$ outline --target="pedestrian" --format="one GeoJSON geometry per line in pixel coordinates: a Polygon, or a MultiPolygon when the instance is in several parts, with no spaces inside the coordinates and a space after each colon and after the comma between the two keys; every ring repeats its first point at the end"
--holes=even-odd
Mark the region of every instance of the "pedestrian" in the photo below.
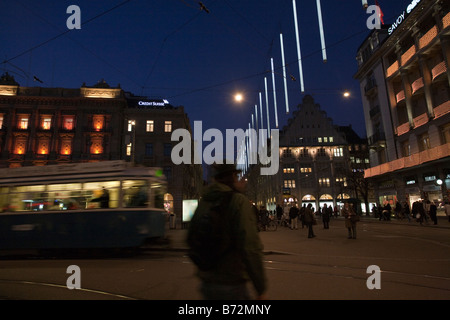
{"type": "Polygon", "coordinates": [[[426,223],[428,224],[428,218],[430,214],[430,208],[431,204],[430,199],[429,201],[428,199],[423,202],[424,212],[425,212],[424,217],[423,217],[426,223]]]}
{"type": "Polygon", "coordinates": [[[329,207],[327,207],[327,204],[324,204],[322,211],[322,219],[324,227],[324,229],[329,229],[329,225],[330,217],[332,214],[331,206],[329,207]]]}
{"type": "Polygon", "coordinates": [[[276,207],[276,212],[278,223],[279,225],[280,223],[283,215],[283,211],[282,207],[278,204],[276,207]]]}
{"type": "Polygon", "coordinates": [[[402,214],[402,207],[399,201],[397,201],[395,207],[394,212],[396,219],[402,219],[401,212],[402,214]]]}
{"type": "Polygon", "coordinates": [[[291,230],[297,230],[298,228],[298,222],[299,210],[296,205],[294,205],[290,208],[289,213],[289,215],[291,222],[290,226],[291,230]]]}
{"type": "Polygon", "coordinates": [[[302,226],[302,230],[304,228],[306,224],[305,223],[305,215],[306,207],[304,203],[302,207],[300,210],[299,214],[299,218],[301,222],[302,226]]]}
{"type": "Polygon", "coordinates": [[[412,212],[413,217],[417,219],[415,220],[421,224],[419,225],[423,225],[424,215],[425,217],[425,212],[423,204],[421,200],[419,199],[413,203],[411,212],[412,212]]]}
{"type": "Polygon", "coordinates": [[[409,203],[406,200],[403,205],[403,214],[406,218],[407,216],[408,222],[411,222],[411,215],[409,203]]]}
{"type": "Polygon", "coordinates": [[[446,200],[444,206],[445,214],[447,215],[449,223],[450,221],[450,201],[448,200],[446,200]]]}
{"type": "Polygon", "coordinates": [[[430,207],[429,212],[430,218],[433,222],[435,226],[436,225],[438,224],[437,217],[437,207],[434,201],[430,203],[430,207]]]}
{"type": "Polygon", "coordinates": [[[316,220],[314,214],[314,212],[312,208],[312,204],[310,203],[306,206],[304,215],[305,225],[307,226],[308,230],[308,238],[313,238],[315,237],[313,229],[313,225],[316,224],[316,220]]]}
{"type": "Polygon", "coordinates": [[[228,246],[222,251],[223,255],[219,257],[216,264],[208,269],[197,266],[197,275],[201,281],[201,292],[204,298],[210,300],[241,300],[250,299],[247,283],[250,278],[258,299],[264,299],[267,288],[267,281],[263,261],[263,247],[257,231],[255,216],[249,200],[243,193],[245,189],[244,179],[239,180],[238,176],[240,172],[233,164],[222,164],[212,165],[214,181],[203,193],[197,209],[190,223],[187,239],[192,251],[193,243],[198,243],[199,237],[198,227],[205,216],[211,216],[211,212],[220,206],[225,217],[222,224],[223,234],[228,234],[228,246]]]}
{"type": "Polygon", "coordinates": [[[348,232],[348,239],[356,239],[356,224],[358,220],[358,217],[349,202],[345,202],[343,207],[341,211],[341,215],[344,217],[345,221],[345,227],[347,228],[348,232]]]}
{"type": "Polygon", "coordinates": [[[333,209],[334,211],[334,217],[337,218],[338,216],[338,210],[339,212],[337,205],[333,207],[335,208],[333,209]]]}

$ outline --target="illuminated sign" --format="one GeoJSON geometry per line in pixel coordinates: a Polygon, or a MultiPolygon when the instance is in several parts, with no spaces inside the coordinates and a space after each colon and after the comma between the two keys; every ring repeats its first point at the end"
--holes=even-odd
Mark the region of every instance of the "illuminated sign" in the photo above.
{"type": "Polygon", "coordinates": [[[142,100],[138,102],[139,107],[140,106],[158,106],[162,107],[170,103],[166,100],[158,101],[142,101],[142,100]]]}
{"type": "Polygon", "coordinates": [[[400,24],[406,19],[407,15],[409,15],[415,7],[419,4],[421,0],[414,0],[406,7],[408,8],[401,13],[398,17],[391,25],[392,26],[388,28],[388,34],[391,35],[400,24]]]}

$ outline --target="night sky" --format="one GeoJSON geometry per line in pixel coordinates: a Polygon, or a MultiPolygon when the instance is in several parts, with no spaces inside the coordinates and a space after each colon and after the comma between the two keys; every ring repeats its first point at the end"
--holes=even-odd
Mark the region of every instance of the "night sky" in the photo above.
{"type": "MultiPolygon", "coordinates": [[[[210,128],[226,129],[247,128],[261,91],[265,102],[264,76],[268,81],[271,127],[275,129],[275,122],[270,58],[274,58],[279,125],[280,130],[292,114],[286,115],[279,34],[283,32],[287,72],[290,108],[291,113],[307,94],[311,94],[336,125],[351,125],[359,135],[366,136],[359,84],[353,77],[357,69],[356,50],[369,33],[366,24],[368,16],[362,8],[360,0],[321,0],[328,60],[326,64],[322,60],[316,0],[296,0],[297,4],[305,90],[303,95],[300,91],[300,86],[293,13],[291,0],[202,0],[207,10],[200,10],[199,0],[131,0],[61,1],[1,0],[0,5],[0,38],[2,45],[0,49],[1,73],[8,71],[23,86],[78,88],[84,83],[90,87],[103,79],[113,88],[120,84],[121,88],[134,94],[166,99],[174,106],[184,106],[191,121],[203,120],[203,130],[210,128]],[[78,5],[81,10],[81,29],[68,30],[66,23],[71,14],[65,13],[69,5],[78,5]],[[238,91],[244,95],[244,101],[236,103],[233,97],[238,91]],[[352,95],[347,100],[342,97],[343,90],[349,90],[352,95]],[[35,81],[36,76],[42,83],[35,81]]],[[[386,24],[392,23],[412,0],[379,0],[386,24]]]]}

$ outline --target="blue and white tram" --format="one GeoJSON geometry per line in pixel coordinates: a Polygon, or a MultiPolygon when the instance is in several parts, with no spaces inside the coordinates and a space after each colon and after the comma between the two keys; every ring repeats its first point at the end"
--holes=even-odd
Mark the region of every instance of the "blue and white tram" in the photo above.
{"type": "Polygon", "coordinates": [[[166,215],[163,206],[163,197],[167,184],[159,168],[135,167],[124,161],[105,161],[93,163],[80,163],[0,169],[0,250],[33,249],[70,249],[135,248],[141,246],[147,239],[164,237],[166,228],[166,215]]]}

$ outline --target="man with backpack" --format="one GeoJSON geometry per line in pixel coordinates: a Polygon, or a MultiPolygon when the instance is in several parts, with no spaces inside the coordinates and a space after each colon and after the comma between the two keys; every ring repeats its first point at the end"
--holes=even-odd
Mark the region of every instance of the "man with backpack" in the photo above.
{"type": "Polygon", "coordinates": [[[201,292],[204,298],[210,300],[241,300],[250,299],[247,283],[250,279],[257,294],[257,299],[264,299],[267,288],[267,282],[263,262],[263,255],[262,246],[257,229],[256,218],[248,198],[242,193],[245,188],[244,182],[238,179],[239,172],[234,165],[226,164],[213,164],[215,182],[206,188],[199,203],[198,207],[189,225],[187,242],[190,248],[189,253],[190,258],[196,265],[198,270],[197,274],[201,282],[201,292]]]}

